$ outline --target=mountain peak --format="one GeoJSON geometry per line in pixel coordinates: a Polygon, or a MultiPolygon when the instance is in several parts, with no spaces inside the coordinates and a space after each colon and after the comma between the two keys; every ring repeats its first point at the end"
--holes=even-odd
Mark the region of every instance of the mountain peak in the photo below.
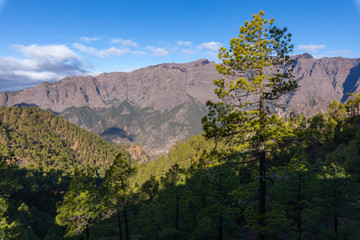
{"type": "Polygon", "coordinates": [[[314,58],[311,54],[307,53],[302,53],[304,54],[295,55],[294,57],[306,59],[314,59],[314,58]]]}
{"type": "Polygon", "coordinates": [[[307,53],[305,53],[301,55],[303,58],[308,59],[314,59],[314,58],[311,54],[307,53]]]}

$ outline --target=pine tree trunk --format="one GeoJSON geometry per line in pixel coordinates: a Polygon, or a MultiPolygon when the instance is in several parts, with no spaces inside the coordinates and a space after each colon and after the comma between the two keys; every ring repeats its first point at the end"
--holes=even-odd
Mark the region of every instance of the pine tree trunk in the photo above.
{"type": "Polygon", "coordinates": [[[202,202],[202,204],[204,208],[206,204],[206,200],[204,188],[202,186],[201,194],[202,198],[201,196],[202,202]]]}
{"type": "MultiPolygon", "coordinates": [[[[223,222],[222,213],[220,213],[221,215],[219,217],[219,224],[218,235],[217,240],[222,240],[223,238],[223,222]]],[[[219,180],[219,192],[221,195],[222,191],[222,179],[220,175],[219,180]]]]}
{"type": "Polygon", "coordinates": [[[338,217],[336,213],[335,212],[334,219],[334,224],[333,229],[334,227],[334,233],[337,234],[338,230],[338,217]]]}
{"type": "Polygon", "coordinates": [[[90,235],[88,223],[87,222],[86,229],[86,239],[90,239],[90,235]]]}
{"type": "MultiPolygon", "coordinates": [[[[265,150],[265,139],[264,135],[265,123],[264,100],[264,95],[262,90],[261,89],[260,98],[260,107],[259,111],[260,117],[260,138],[259,149],[258,149],[260,157],[259,161],[259,170],[260,174],[259,183],[259,218],[258,223],[261,228],[265,227],[266,202],[266,170],[265,163],[266,159],[265,150]]],[[[260,232],[258,236],[258,240],[262,240],[266,239],[264,234],[260,232]]]]}
{"type": "Polygon", "coordinates": [[[217,240],[223,240],[223,219],[221,215],[219,218],[219,230],[217,240]]]}
{"type": "Polygon", "coordinates": [[[121,222],[121,217],[120,210],[119,207],[117,211],[118,221],[119,235],[119,239],[122,240],[123,240],[123,236],[121,222]]]}
{"type": "Polygon", "coordinates": [[[175,229],[177,230],[174,238],[176,240],[180,239],[179,238],[179,197],[178,190],[176,190],[176,199],[175,216],[175,229]]]}
{"type": "MultiPolygon", "coordinates": [[[[301,217],[302,207],[301,205],[297,210],[297,214],[296,218],[297,226],[299,234],[298,240],[301,240],[302,238],[302,221],[301,217]]],[[[298,181],[297,198],[298,203],[300,203],[302,200],[302,190],[301,181],[302,183],[301,172],[298,177],[298,181]]]]}
{"type": "Polygon", "coordinates": [[[127,209],[125,205],[124,210],[124,216],[125,224],[126,236],[126,240],[127,240],[131,239],[129,237],[129,229],[128,224],[127,209]]]}

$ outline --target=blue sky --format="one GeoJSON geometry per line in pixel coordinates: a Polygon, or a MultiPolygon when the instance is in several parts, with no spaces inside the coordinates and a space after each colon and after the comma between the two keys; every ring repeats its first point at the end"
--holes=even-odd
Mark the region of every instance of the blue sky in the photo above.
{"type": "Polygon", "coordinates": [[[251,1],[235,0],[224,1],[200,0],[157,0],[151,1],[131,0],[0,0],[0,91],[16,90],[35,85],[43,81],[56,81],[66,76],[79,75],[96,75],[103,72],[130,71],[151,65],[169,62],[187,62],[203,58],[217,61],[217,52],[220,46],[227,47],[231,38],[237,36],[239,28],[246,20],[250,20],[252,14],[264,10],[267,18],[275,17],[275,24],[280,27],[286,26],[293,35],[294,54],[308,52],[317,58],[338,56],[356,58],[360,58],[360,0],[339,0],[267,1],[255,0],[251,1]]]}

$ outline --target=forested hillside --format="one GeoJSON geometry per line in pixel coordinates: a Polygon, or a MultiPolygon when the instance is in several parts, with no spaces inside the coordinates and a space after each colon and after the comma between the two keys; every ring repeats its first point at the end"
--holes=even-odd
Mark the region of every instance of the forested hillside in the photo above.
{"type": "Polygon", "coordinates": [[[258,186],[258,162],[252,160],[251,155],[234,157],[225,151],[226,143],[210,141],[201,136],[194,137],[183,143],[178,143],[167,155],[151,163],[138,166],[137,174],[133,173],[133,177],[122,173],[128,184],[126,188],[122,189],[117,201],[119,211],[114,211],[114,206],[106,204],[107,195],[102,189],[107,187],[105,183],[109,178],[105,177],[104,182],[95,188],[91,188],[92,199],[99,199],[90,210],[92,217],[88,229],[84,228],[74,234],[73,226],[79,226],[80,222],[67,225],[69,236],[88,235],[90,239],[110,239],[118,237],[128,231],[129,239],[256,239],[256,234],[260,231],[266,234],[269,239],[358,239],[360,226],[360,170],[359,166],[360,152],[360,117],[353,114],[360,99],[359,97],[347,105],[334,103],[327,113],[319,113],[308,120],[304,116],[288,121],[277,119],[282,122],[281,129],[277,129],[278,137],[277,145],[272,140],[266,143],[268,151],[267,174],[267,203],[266,227],[261,229],[257,222],[259,215],[257,210],[258,186]]]}
{"type": "Polygon", "coordinates": [[[67,190],[72,176],[76,172],[82,172],[92,168],[92,178],[105,176],[105,170],[109,168],[118,153],[127,154],[123,147],[107,142],[100,137],[76,126],[51,112],[34,107],[0,107],[0,143],[1,155],[0,170],[1,174],[0,185],[0,239],[45,239],[56,239],[56,235],[63,236],[63,230],[55,225],[56,203],[62,199],[64,194],[67,190]]]}
{"type": "MultiPolygon", "coordinates": [[[[4,153],[1,164],[0,191],[1,195],[0,232],[3,239],[62,239],[64,234],[73,239],[80,239],[88,235],[90,239],[113,239],[119,237],[120,225],[125,239],[127,229],[130,239],[255,239],[258,229],[256,208],[258,191],[258,163],[250,160],[252,156],[230,157],[226,151],[226,143],[207,140],[201,135],[182,143],[178,142],[168,154],[148,164],[134,165],[128,155],[120,155],[111,168],[106,170],[102,178],[94,178],[96,165],[88,165],[90,170],[75,171],[74,177],[64,173],[62,164],[52,165],[48,158],[32,158],[25,154],[21,155],[27,164],[24,169],[8,162],[16,157],[4,153]],[[59,215],[57,223],[68,227],[67,230],[55,223],[55,215],[59,215]],[[66,221],[74,212],[77,217],[71,222],[66,221]],[[124,185],[120,184],[122,180],[115,177],[123,177],[124,185]],[[76,209],[77,201],[82,209],[76,209]]],[[[360,187],[360,138],[359,97],[354,97],[347,105],[334,102],[327,113],[319,113],[308,120],[303,116],[286,121],[282,119],[281,131],[277,130],[278,141],[276,145],[271,141],[267,142],[268,150],[268,180],[267,198],[268,202],[267,227],[261,230],[267,233],[270,239],[323,239],[357,239],[360,235],[359,195],[360,187]]],[[[5,150],[4,135],[7,129],[7,150],[15,153],[21,142],[36,140],[44,152],[55,152],[51,144],[40,145],[45,127],[40,127],[44,122],[63,121],[52,113],[34,108],[2,108],[2,143],[5,150]],[[44,129],[36,134],[29,133],[15,134],[16,130],[10,131],[10,122],[16,120],[10,116],[17,116],[17,124],[26,132],[24,126],[38,119],[35,129],[44,129]]],[[[46,140],[52,142],[68,140],[60,133],[52,135],[48,132],[46,140]]],[[[78,131],[83,132],[84,139],[97,137],[75,127],[78,131]]],[[[60,125],[64,130],[67,123],[70,133],[73,125],[65,121],[60,125]]],[[[71,162],[76,166],[77,161],[75,156],[71,162]]]]}
{"type": "Polygon", "coordinates": [[[267,197],[267,226],[263,229],[257,225],[258,171],[258,162],[252,160],[251,155],[232,157],[226,152],[226,143],[207,140],[202,136],[193,137],[183,143],[178,142],[168,154],[151,163],[138,165],[132,163],[128,155],[120,155],[103,178],[93,178],[93,169],[76,171],[74,177],[64,176],[64,172],[56,171],[44,172],[39,170],[22,168],[2,162],[1,169],[1,211],[2,235],[4,239],[62,239],[64,234],[72,239],[118,239],[121,231],[125,240],[127,234],[130,239],[255,239],[258,231],[266,233],[269,239],[329,239],[358,239],[360,235],[360,169],[359,165],[360,153],[360,121],[358,108],[360,96],[347,104],[333,103],[327,113],[319,113],[308,120],[303,116],[286,121],[282,118],[281,132],[277,129],[278,140],[276,145],[272,140],[266,143],[268,151],[267,197]],[[53,223],[56,214],[57,224],[67,226],[67,230],[53,223]]]}
{"type": "Polygon", "coordinates": [[[17,160],[19,165],[28,168],[40,169],[47,172],[52,169],[62,171],[66,173],[72,173],[76,168],[85,169],[92,167],[98,172],[98,175],[104,175],[105,170],[109,167],[116,154],[123,149],[119,146],[110,143],[102,139],[97,135],[80,128],[58,116],[48,111],[42,110],[36,107],[6,107],[8,108],[0,107],[0,147],[3,158],[17,160]]]}

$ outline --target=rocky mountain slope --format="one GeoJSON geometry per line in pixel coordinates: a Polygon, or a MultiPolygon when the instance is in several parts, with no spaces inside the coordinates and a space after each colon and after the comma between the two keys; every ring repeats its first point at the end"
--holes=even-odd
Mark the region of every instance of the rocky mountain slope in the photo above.
{"type": "MultiPolygon", "coordinates": [[[[148,155],[155,156],[167,152],[176,141],[185,139],[202,131],[200,122],[201,118],[206,112],[205,102],[209,99],[215,100],[213,79],[219,77],[215,67],[215,63],[204,59],[184,64],[169,63],[152,66],[127,73],[118,72],[112,73],[104,73],[96,77],[68,77],[56,83],[45,83],[17,92],[8,92],[0,93],[0,104],[4,106],[19,105],[33,105],[53,111],[76,124],[100,135],[105,139],[117,142],[140,143],[144,148],[148,155]]],[[[290,110],[300,113],[305,113],[310,116],[320,110],[325,111],[332,101],[347,101],[348,93],[359,92],[360,59],[336,58],[329,58],[315,59],[308,54],[294,56],[295,62],[294,76],[301,88],[293,94],[282,99],[290,110]]]]}
{"type": "Polygon", "coordinates": [[[200,121],[206,110],[204,103],[210,98],[214,99],[212,80],[217,74],[213,62],[203,59],[194,62],[183,64],[163,64],[137,70],[130,73],[104,73],[96,77],[69,77],[55,83],[43,83],[31,88],[26,89],[19,92],[6,92],[0,94],[0,104],[4,106],[18,105],[32,105],[56,112],[73,123],[100,135],[105,139],[125,143],[132,143],[139,142],[150,156],[156,156],[167,152],[176,141],[185,139],[192,135],[201,133],[201,126],[200,121]]]}
{"type": "Polygon", "coordinates": [[[344,102],[349,99],[348,93],[359,93],[360,91],[359,85],[360,81],[360,58],[352,59],[339,57],[329,58],[315,59],[309,54],[297,55],[295,59],[294,77],[298,81],[300,88],[291,96],[287,96],[285,100],[289,109],[298,113],[303,113],[309,116],[313,115],[320,110],[324,112],[328,108],[330,103],[334,101],[344,102]]]}

